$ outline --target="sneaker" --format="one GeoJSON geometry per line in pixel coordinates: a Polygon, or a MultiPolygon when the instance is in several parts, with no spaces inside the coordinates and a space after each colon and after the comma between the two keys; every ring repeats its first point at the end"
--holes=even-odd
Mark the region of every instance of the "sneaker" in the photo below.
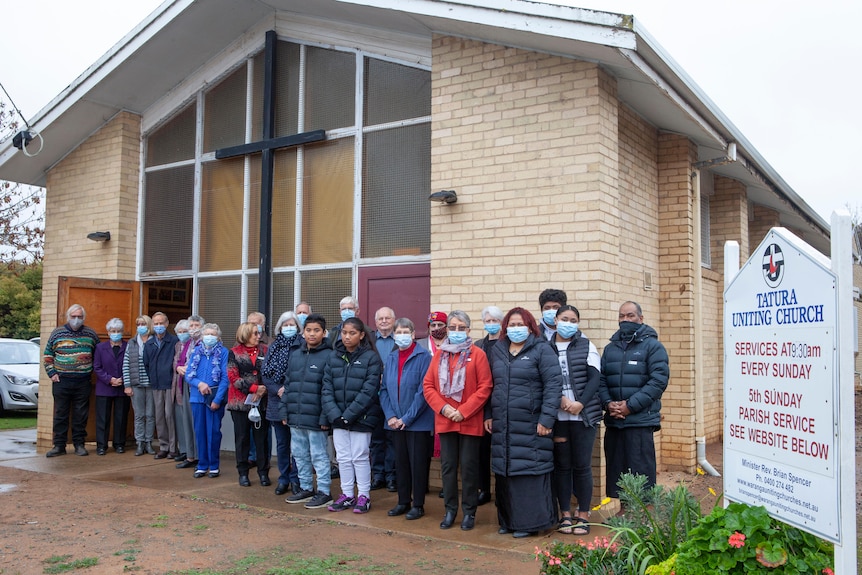
{"type": "Polygon", "coordinates": [[[363,495],[359,495],[356,501],[356,503],[353,509],[353,513],[362,514],[367,513],[370,509],[371,502],[369,498],[363,495]]]}
{"type": "Polygon", "coordinates": [[[345,510],[354,506],[356,502],[353,497],[350,497],[344,494],[341,494],[336,501],[328,506],[328,510],[332,512],[336,512],[345,510]]]}
{"type": "Polygon", "coordinates": [[[297,504],[306,502],[312,499],[315,494],[313,491],[301,489],[299,491],[290,496],[285,499],[286,502],[292,504],[297,504]]]}
{"type": "Polygon", "coordinates": [[[332,502],[332,498],[329,494],[319,491],[305,504],[305,508],[309,509],[313,509],[325,507],[332,502]]]}

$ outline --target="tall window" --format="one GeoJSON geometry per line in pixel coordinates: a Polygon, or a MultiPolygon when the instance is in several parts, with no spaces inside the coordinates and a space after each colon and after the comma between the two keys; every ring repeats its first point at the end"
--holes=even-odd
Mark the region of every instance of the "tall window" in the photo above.
{"type": "MultiPolygon", "coordinates": [[[[279,41],[276,56],[275,137],[319,129],[326,130],[326,142],[276,151],[273,185],[272,262],[273,320],[300,300],[308,301],[334,325],[338,320],[338,300],[355,292],[356,269],[363,264],[426,262],[430,253],[430,71],[409,65],[383,60],[357,50],[335,49],[279,41]]],[[[141,278],[192,277],[195,281],[195,310],[205,317],[219,322],[228,337],[248,312],[257,309],[258,285],[269,278],[258,278],[261,173],[260,154],[216,161],[214,150],[262,139],[263,57],[262,52],[241,62],[214,85],[204,87],[192,102],[147,135],[142,220],[141,278]]]]}

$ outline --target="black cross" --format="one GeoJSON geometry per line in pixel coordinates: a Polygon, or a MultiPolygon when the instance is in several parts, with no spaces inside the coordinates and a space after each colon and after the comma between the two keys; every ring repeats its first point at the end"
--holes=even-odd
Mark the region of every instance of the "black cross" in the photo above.
{"type": "Polygon", "coordinates": [[[263,137],[261,141],[215,150],[215,159],[222,159],[261,152],[261,170],[260,242],[258,311],[269,316],[271,306],[272,228],[272,199],[274,168],[274,151],[276,150],[325,140],[325,130],[319,130],[275,138],[275,75],[277,35],[275,31],[267,31],[265,41],[264,76],[263,137]]]}

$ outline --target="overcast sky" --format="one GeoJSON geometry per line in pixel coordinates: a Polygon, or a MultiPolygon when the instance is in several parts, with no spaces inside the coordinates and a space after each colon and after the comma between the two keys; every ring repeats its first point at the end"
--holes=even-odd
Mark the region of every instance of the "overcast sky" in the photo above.
{"type": "MultiPolygon", "coordinates": [[[[862,56],[862,36],[855,28],[862,19],[862,3],[858,0],[823,0],[808,3],[771,0],[727,0],[720,2],[689,0],[555,0],[559,3],[632,15],[705,92],[784,179],[828,224],[832,211],[848,205],[862,208],[862,194],[853,171],[862,151],[858,141],[862,134],[862,108],[859,73],[862,56]]],[[[155,0],[21,0],[3,3],[2,13],[4,24],[0,40],[0,81],[28,120],[161,3],[155,0]]]]}

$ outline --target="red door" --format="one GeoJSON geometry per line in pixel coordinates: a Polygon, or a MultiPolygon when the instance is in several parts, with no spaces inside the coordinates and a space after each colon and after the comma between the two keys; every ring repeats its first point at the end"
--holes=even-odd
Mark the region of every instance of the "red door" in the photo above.
{"type": "Polygon", "coordinates": [[[427,319],[430,308],[430,263],[361,267],[358,272],[358,289],[359,305],[364,320],[373,328],[375,311],[384,306],[393,308],[396,318],[407,317],[413,321],[416,329],[415,338],[420,339],[428,336],[427,319]]]}

